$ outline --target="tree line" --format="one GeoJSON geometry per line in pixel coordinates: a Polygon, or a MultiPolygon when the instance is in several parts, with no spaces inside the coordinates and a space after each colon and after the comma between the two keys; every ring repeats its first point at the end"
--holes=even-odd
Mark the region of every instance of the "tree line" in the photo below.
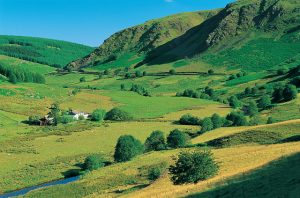
{"type": "Polygon", "coordinates": [[[6,76],[11,83],[24,82],[28,82],[44,84],[45,83],[45,79],[43,75],[38,73],[34,73],[27,71],[24,69],[17,68],[19,69],[4,66],[0,64],[0,74],[6,76]]]}

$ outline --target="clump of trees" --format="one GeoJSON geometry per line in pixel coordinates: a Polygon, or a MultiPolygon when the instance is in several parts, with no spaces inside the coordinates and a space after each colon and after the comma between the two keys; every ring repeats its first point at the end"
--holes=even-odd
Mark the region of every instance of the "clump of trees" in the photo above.
{"type": "Polygon", "coordinates": [[[41,74],[37,73],[33,73],[28,71],[24,69],[18,68],[18,69],[10,67],[6,67],[6,66],[0,64],[0,74],[8,78],[9,82],[15,84],[19,82],[30,82],[34,83],[45,84],[45,77],[41,74]]]}
{"type": "Polygon", "coordinates": [[[283,85],[281,84],[276,87],[275,88],[273,94],[272,93],[273,98],[273,102],[285,102],[290,101],[297,98],[298,91],[296,86],[291,84],[283,85]]]}
{"type": "Polygon", "coordinates": [[[106,113],[105,118],[105,120],[120,121],[128,121],[133,119],[131,115],[129,113],[118,108],[113,108],[113,109],[106,113]]]}
{"type": "Polygon", "coordinates": [[[244,71],[242,71],[236,74],[233,74],[229,76],[228,80],[231,80],[239,78],[247,75],[248,74],[244,71]]]}
{"type": "Polygon", "coordinates": [[[208,179],[214,176],[218,173],[219,169],[219,167],[215,160],[214,156],[213,155],[210,151],[202,151],[200,152],[184,152],[180,153],[176,162],[174,166],[170,166],[169,170],[171,174],[171,179],[175,185],[181,184],[192,183],[197,183],[204,180],[208,179]]]}
{"type": "Polygon", "coordinates": [[[133,137],[134,136],[128,135],[124,135],[118,138],[117,144],[115,148],[114,158],[116,162],[125,162],[130,160],[136,156],[143,153],[144,149],[144,147],[142,143],[138,140],[133,137]]]}
{"type": "Polygon", "coordinates": [[[187,89],[182,92],[177,92],[176,95],[178,97],[182,97],[199,98],[204,99],[218,101],[218,102],[222,102],[224,101],[220,98],[215,90],[207,86],[203,89],[196,90],[188,89],[187,89]]]}
{"type": "Polygon", "coordinates": [[[148,96],[150,97],[151,95],[149,91],[142,86],[141,85],[133,84],[130,90],[131,91],[138,93],[140,95],[144,96],[148,96]]]}

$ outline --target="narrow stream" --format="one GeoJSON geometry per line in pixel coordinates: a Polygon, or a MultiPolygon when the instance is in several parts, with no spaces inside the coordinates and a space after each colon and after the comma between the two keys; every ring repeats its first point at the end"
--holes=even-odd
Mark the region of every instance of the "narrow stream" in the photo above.
{"type": "Polygon", "coordinates": [[[39,185],[34,186],[22,189],[14,191],[9,193],[3,194],[0,195],[0,198],[8,198],[18,196],[24,195],[31,191],[45,187],[59,185],[63,184],[67,184],[79,180],[80,176],[75,176],[77,177],[66,178],[66,179],[54,181],[46,183],[39,185]]]}

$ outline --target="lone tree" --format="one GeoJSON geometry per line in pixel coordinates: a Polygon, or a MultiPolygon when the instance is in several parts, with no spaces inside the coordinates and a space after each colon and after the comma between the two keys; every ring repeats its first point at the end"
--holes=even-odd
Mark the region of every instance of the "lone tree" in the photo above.
{"type": "Polygon", "coordinates": [[[59,121],[61,115],[61,111],[58,103],[53,103],[50,108],[50,112],[49,115],[52,119],[53,117],[53,124],[56,125],[60,122],[59,121]]]}
{"type": "Polygon", "coordinates": [[[251,117],[256,115],[258,112],[258,108],[256,102],[254,100],[250,100],[247,106],[246,104],[243,109],[245,114],[251,116],[251,117]]]}
{"type": "Polygon", "coordinates": [[[98,169],[105,166],[105,160],[101,154],[94,154],[89,156],[85,159],[84,164],[84,169],[87,170],[91,171],[94,170],[98,169]]]}
{"type": "Polygon", "coordinates": [[[168,137],[167,138],[167,143],[169,147],[174,148],[180,148],[185,147],[188,143],[189,145],[190,139],[190,137],[185,133],[177,129],[176,129],[172,131],[171,131],[168,137]]]}
{"type": "Polygon", "coordinates": [[[102,109],[98,109],[94,110],[91,116],[91,120],[94,121],[99,121],[97,122],[103,121],[103,120],[105,117],[106,111],[102,109]]]}
{"type": "Polygon", "coordinates": [[[218,173],[219,167],[217,163],[216,163],[212,153],[208,151],[203,151],[201,152],[195,152],[191,153],[185,152],[180,153],[178,159],[175,164],[174,166],[170,166],[169,170],[171,174],[172,174],[171,179],[175,185],[190,183],[197,183],[204,180],[208,179],[214,176],[218,173]]]}
{"type": "Polygon", "coordinates": [[[171,69],[170,71],[169,69],[169,74],[174,75],[176,74],[176,70],[175,69],[171,69]]]}
{"type": "Polygon", "coordinates": [[[202,133],[212,130],[214,127],[212,120],[210,117],[206,117],[208,118],[204,118],[201,124],[202,128],[201,126],[201,130],[200,132],[202,133]]]}
{"type": "Polygon", "coordinates": [[[124,135],[120,137],[119,138],[117,144],[115,148],[114,158],[116,162],[125,162],[130,160],[136,156],[143,153],[144,149],[144,147],[141,142],[130,135],[124,135]]]}
{"type": "Polygon", "coordinates": [[[80,80],[80,82],[86,82],[86,78],[85,77],[81,77],[80,80]]]}
{"type": "Polygon", "coordinates": [[[272,105],[271,98],[269,95],[266,94],[264,95],[259,99],[258,103],[258,107],[262,109],[267,109],[272,105]]]}
{"type": "Polygon", "coordinates": [[[105,117],[105,120],[120,121],[127,121],[132,119],[132,116],[128,115],[130,114],[118,108],[114,108],[108,112],[107,113],[105,117]]]}
{"type": "Polygon", "coordinates": [[[209,69],[208,72],[209,75],[213,75],[215,73],[213,69],[209,69]]]}
{"type": "Polygon", "coordinates": [[[144,146],[145,146],[145,150],[146,152],[153,151],[158,151],[166,149],[166,141],[164,135],[165,134],[161,131],[153,131],[150,136],[146,139],[144,146]]]}

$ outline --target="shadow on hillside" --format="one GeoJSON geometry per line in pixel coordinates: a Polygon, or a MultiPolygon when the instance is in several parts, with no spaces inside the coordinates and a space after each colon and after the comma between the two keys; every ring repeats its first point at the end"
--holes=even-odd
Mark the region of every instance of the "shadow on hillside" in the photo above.
{"type": "Polygon", "coordinates": [[[146,56],[145,60],[137,64],[136,67],[146,64],[151,65],[163,64],[194,56],[195,55],[203,52],[207,50],[209,46],[206,42],[210,33],[218,26],[220,21],[227,15],[225,8],[218,13],[205,21],[201,24],[189,30],[184,34],[170,41],[165,44],[158,47],[153,50],[146,56]]]}
{"type": "Polygon", "coordinates": [[[300,191],[300,185],[299,183],[300,173],[299,169],[300,165],[300,153],[299,153],[277,160],[261,168],[247,174],[243,174],[242,176],[237,176],[215,184],[215,188],[209,191],[192,195],[187,196],[187,198],[214,198],[218,197],[227,198],[252,197],[262,197],[266,198],[281,197],[299,197],[300,191]]]}

